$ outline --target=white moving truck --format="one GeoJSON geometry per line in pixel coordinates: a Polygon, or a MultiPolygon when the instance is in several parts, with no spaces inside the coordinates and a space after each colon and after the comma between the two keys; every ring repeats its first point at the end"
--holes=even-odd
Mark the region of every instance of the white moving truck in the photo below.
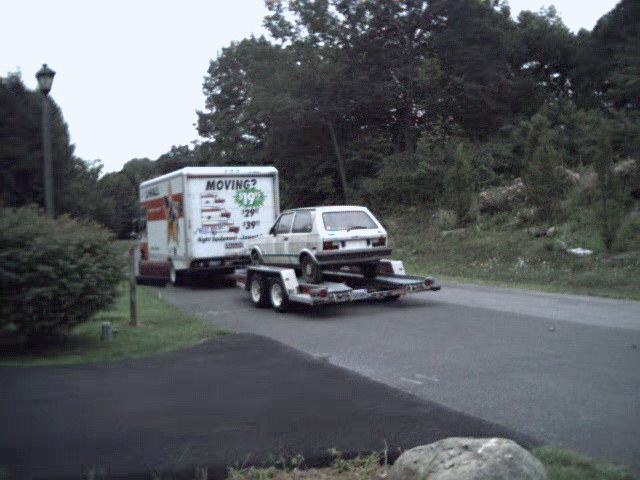
{"type": "Polygon", "coordinates": [[[250,262],[247,247],[249,241],[267,232],[279,214],[279,189],[278,171],[273,167],[232,166],[188,167],[141,183],[139,191],[140,202],[146,211],[146,241],[141,243],[140,275],[146,272],[162,272],[166,266],[170,282],[175,285],[183,283],[192,273],[232,273],[236,267],[246,265],[250,262]]]}

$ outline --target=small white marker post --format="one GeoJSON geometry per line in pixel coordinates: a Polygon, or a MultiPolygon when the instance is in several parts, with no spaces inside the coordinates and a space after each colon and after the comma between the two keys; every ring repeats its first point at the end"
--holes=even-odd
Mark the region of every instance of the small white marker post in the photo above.
{"type": "Polygon", "coordinates": [[[104,343],[110,343],[111,341],[112,336],[111,323],[107,321],[101,323],[101,342],[104,343]]]}

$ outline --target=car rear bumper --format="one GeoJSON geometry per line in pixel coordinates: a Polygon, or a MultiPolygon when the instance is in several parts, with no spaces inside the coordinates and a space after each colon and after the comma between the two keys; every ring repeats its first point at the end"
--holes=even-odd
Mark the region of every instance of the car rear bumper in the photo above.
{"type": "Polygon", "coordinates": [[[358,263],[379,260],[391,254],[392,250],[391,248],[370,248],[368,249],[334,251],[315,252],[315,257],[320,265],[334,265],[358,263]]]}

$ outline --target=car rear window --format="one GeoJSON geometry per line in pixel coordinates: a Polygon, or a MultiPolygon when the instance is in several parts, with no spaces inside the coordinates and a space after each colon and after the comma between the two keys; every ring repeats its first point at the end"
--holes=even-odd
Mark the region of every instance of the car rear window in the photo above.
{"type": "Polygon", "coordinates": [[[340,212],[327,212],[322,214],[325,231],[333,231],[359,229],[369,229],[378,228],[378,226],[367,212],[363,211],[344,211],[340,212]]]}

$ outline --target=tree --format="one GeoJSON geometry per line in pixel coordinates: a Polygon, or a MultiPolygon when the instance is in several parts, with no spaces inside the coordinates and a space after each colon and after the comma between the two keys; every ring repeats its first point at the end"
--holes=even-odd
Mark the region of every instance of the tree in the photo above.
{"type": "MultiPolygon", "coordinates": [[[[518,46],[515,65],[521,77],[530,81],[529,103],[535,109],[539,108],[545,99],[551,99],[570,94],[577,42],[576,38],[569,30],[558,15],[556,9],[552,6],[537,13],[523,10],[518,16],[517,42],[518,46]]],[[[533,110],[528,113],[533,114],[533,110]]]]}
{"type": "Polygon", "coordinates": [[[576,80],[576,92],[579,105],[583,107],[592,107],[611,108],[636,112],[640,109],[640,52],[638,48],[640,41],[640,4],[635,0],[621,0],[614,9],[600,19],[591,33],[580,32],[576,66],[574,76],[576,80]]]}
{"type": "MultiPolygon", "coordinates": [[[[445,117],[450,115],[471,139],[485,139],[504,125],[521,115],[522,103],[519,97],[525,92],[516,67],[517,61],[516,54],[519,48],[516,27],[509,14],[509,10],[501,2],[469,0],[438,0],[430,3],[433,17],[437,20],[430,47],[437,57],[448,80],[445,91],[439,94],[443,99],[442,109],[446,112],[445,117]]],[[[528,101],[530,92],[526,92],[528,101]]]]}
{"type": "MultiPolygon", "coordinates": [[[[17,207],[34,203],[42,206],[44,202],[41,110],[42,106],[42,97],[40,93],[27,90],[18,74],[11,74],[0,82],[0,174],[0,185],[3,195],[0,205],[17,207]]],[[[56,213],[69,213],[75,216],[93,217],[97,211],[105,209],[105,199],[100,197],[96,187],[101,168],[99,162],[88,163],[74,155],[74,147],[70,142],[68,128],[58,106],[54,103],[51,112],[51,122],[52,152],[56,213]]]]}
{"type": "Polygon", "coordinates": [[[549,128],[549,120],[541,114],[536,114],[526,127],[527,133],[525,147],[525,166],[523,174],[523,180],[526,187],[527,197],[530,202],[538,208],[540,218],[549,221],[554,221],[559,211],[559,206],[565,187],[565,181],[558,173],[558,169],[561,165],[561,156],[554,144],[552,132],[549,128]]]}
{"type": "MultiPolygon", "coordinates": [[[[41,99],[33,92],[28,91],[23,84],[19,74],[11,74],[0,82],[0,158],[0,181],[3,194],[1,202],[4,206],[19,206],[31,203],[37,203],[44,206],[41,146],[42,133],[41,128],[41,99]]],[[[52,137],[57,138],[60,133],[54,130],[52,137]]],[[[60,160],[56,157],[55,167],[60,166],[60,160]]],[[[57,109],[52,110],[53,117],[57,114],[57,109]]]]}
{"type": "Polygon", "coordinates": [[[594,165],[597,174],[598,184],[598,203],[596,207],[596,212],[599,225],[599,231],[604,245],[607,250],[611,250],[620,227],[624,210],[622,199],[622,185],[619,179],[614,172],[614,152],[605,126],[603,125],[598,136],[594,165]]]}
{"type": "Polygon", "coordinates": [[[138,194],[139,185],[144,181],[158,175],[157,164],[151,160],[146,159],[134,159],[126,163],[121,171],[107,174],[99,180],[99,190],[103,196],[110,199],[112,203],[112,207],[105,218],[98,218],[102,223],[107,226],[121,239],[128,239],[135,228],[135,224],[142,215],[138,194]]]}
{"type": "Polygon", "coordinates": [[[454,210],[459,221],[464,223],[470,219],[473,189],[472,178],[472,155],[468,148],[464,143],[460,142],[455,151],[453,164],[447,172],[444,182],[444,192],[448,207],[454,210]]]}
{"type": "MultiPolygon", "coordinates": [[[[252,37],[224,48],[216,60],[211,61],[203,87],[205,98],[205,111],[198,111],[198,134],[213,141],[210,146],[221,161],[241,165],[260,163],[267,163],[266,152],[268,137],[269,111],[250,110],[255,97],[257,84],[265,79],[273,78],[273,73],[283,75],[291,66],[286,61],[281,48],[273,46],[262,37],[258,39],[252,37]]],[[[296,121],[293,116],[289,121],[296,121]]]]}

